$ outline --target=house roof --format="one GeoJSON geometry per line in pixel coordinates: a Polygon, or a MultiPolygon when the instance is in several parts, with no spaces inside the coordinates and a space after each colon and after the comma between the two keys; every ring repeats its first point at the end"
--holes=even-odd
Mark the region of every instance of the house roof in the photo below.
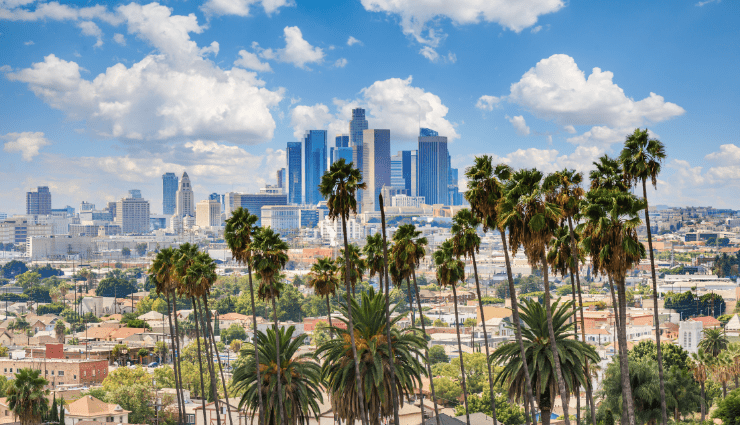
{"type": "MultiPolygon", "coordinates": [[[[489,425],[494,423],[492,418],[488,416],[481,412],[478,412],[469,414],[470,420],[470,425],[489,425]]],[[[465,421],[466,419],[465,415],[462,415],[455,418],[461,421],[465,421]]]]}
{"type": "Polygon", "coordinates": [[[109,335],[110,339],[114,340],[123,339],[136,334],[144,333],[147,330],[144,328],[131,328],[125,327],[123,328],[116,329],[109,335]]]}
{"type": "Polygon", "coordinates": [[[84,338],[91,339],[106,339],[116,328],[105,326],[98,326],[94,327],[87,328],[87,331],[82,331],[78,333],[79,336],[84,338]]]}
{"type": "Polygon", "coordinates": [[[142,315],[138,316],[138,319],[146,321],[156,320],[160,321],[164,321],[168,315],[160,313],[156,311],[151,311],[142,315]]]}
{"type": "MultiPolygon", "coordinates": [[[[451,417],[445,414],[441,413],[439,416],[440,422],[441,425],[464,425],[467,423],[456,418],[451,417]]],[[[423,425],[435,425],[437,424],[436,420],[436,416],[434,416],[423,422],[423,425]]],[[[472,419],[471,422],[472,424],[472,419]]]]}
{"type": "Polygon", "coordinates": [[[121,415],[130,413],[131,412],[123,409],[118,405],[106,403],[92,396],[88,395],[81,398],[67,406],[65,410],[69,416],[82,417],[95,417],[105,415],[121,415]]]}
{"type": "Polygon", "coordinates": [[[592,335],[610,335],[611,333],[605,329],[601,328],[591,328],[586,331],[587,334],[592,335]]]}
{"type": "Polygon", "coordinates": [[[740,330],[740,317],[738,314],[734,314],[730,320],[729,320],[725,326],[725,329],[730,330],[740,330]]]}
{"type": "Polygon", "coordinates": [[[218,316],[219,320],[233,321],[236,320],[249,320],[250,318],[249,316],[237,313],[232,312],[230,313],[222,314],[218,316]]]}
{"type": "Polygon", "coordinates": [[[702,317],[695,317],[689,320],[697,321],[702,323],[704,328],[711,327],[717,327],[721,326],[721,324],[718,320],[713,317],[709,316],[704,316],[702,317]]]}
{"type": "Polygon", "coordinates": [[[642,317],[637,317],[633,319],[632,324],[635,326],[648,325],[652,325],[654,324],[654,320],[653,316],[640,316],[642,317]]]}

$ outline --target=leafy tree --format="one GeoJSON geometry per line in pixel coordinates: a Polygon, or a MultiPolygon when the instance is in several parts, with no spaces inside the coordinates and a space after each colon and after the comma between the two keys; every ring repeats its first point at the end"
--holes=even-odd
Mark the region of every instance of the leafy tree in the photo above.
{"type": "Polygon", "coordinates": [[[469,318],[465,320],[463,326],[466,327],[475,327],[477,324],[477,320],[473,318],[469,318]]]}
{"type": "Polygon", "coordinates": [[[48,264],[42,267],[34,267],[32,271],[39,274],[41,279],[45,279],[47,278],[59,276],[63,276],[64,272],[60,269],[54,268],[48,264]]]}
{"type": "Polygon", "coordinates": [[[740,425],[740,389],[735,389],[728,394],[725,398],[719,401],[717,408],[712,414],[712,418],[721,419],[723,424],[728,425],[740,425]]]}
{"type": "Polygon", "coordinates": [[[147,250],[147,244],[145,243],[138,243],[137,245],[136,243],[135,249],[138,255],[139,256],[143,256],[146,254],[147,250]]]}
{"type": "Polygon", "coordinates": [[[429,362],[433,365],[440,363],[448,363],[450,360],[444,349],[441,345],[434,345],[429,350],[429,362]]]}
{"type": "MultiPolygon", "coordinates": [[[[689,370],[691,366],[691,361],[689,353],[679,345],[667,343],[661,343],[664,367],[668,370],[675,366],[682,370],[689,370]]],[[[643,340],[632,348],[628,355],[629,361],[640,361],[644,359],[651,359],[657,362],[657,348],[654,340],[643,340]]]]}
{"type": "Polygon", "coordinates": [[[40,274],[33,271],[27,271],[16,278],[18,286],[19,286],[25,290],[40,284],[41,276],[40,274]]]}
{"type": "MultiPolygon", "coordinates": [[[[519,425],[525,423],[524,410],[516,404],[510,402],[505,394],[497,392],[495,396],[496,417],[499,423],[506,425],[519,425]]],[[[471,395],[469,399],[469,409],[470,413],[480,412],[492,417],[493,413],[491,409],[490,390],[486,389],[481,395],[471,395]]],[[[455,409],[455,415],[459,416],[464,414],[464,410],[458,405],[455,409]]]]}
{"type": "Polygon", "coordinates": [[[120,275],[116,275],[112,273],[109,273],[106,278],[102,279],[99,283],[95,291],[97,296],[111,297],[124,298],[137,291],[135,281],[120,275]]]}
{"type": "Polygon", "coordinates": [[[24,294],[28,296],[31,301],[38,303],[51,303],[52,301],[49,291],[49,289],[43,287],[37,286],[32,286],[24,290],[24,294]]]}
{"type": "MultiPolygon", "coordinates": [[[[4,358],[9,356],[9,351],[8,347],[4,346],[0,346],[0,358],[4,358]]],[[[0,388],[2,388],[2,382],[4,382],[1,378],[0,380],[0,388]]],[[[0,392],[0,394],[4,394],[4,390],[0,392]]],[[[8,379],[4,377],[3,377],[6,381],[8,379]]],[[[1,395],[0,395],[1,398],[3,396],[1,395]]]]}
{"type": "Polygon", "coordinates": [[[238,339],[239,340],[247,340],[247,335],[245,329],[240,324],[234,323],[227,328],[227,329],[222,331],[221,334],[222,339],[225,343],[229,343],[234,340],[238,339]]]}
{"type": "Polygon", "coordinates": [[[130,248],[126,247],[123,247],[121,251],[121,254],[122,256],[127,258],[130,257],[131,253],[131,252],[130,248]]]}
{"type": "Polygon", "coordinates": [[[0,267],[3,276],[8,279],[12,279],[27,272],[28,268],[24,263],[18,260],[13,260],[0,267]]]}
{"type": "Polygon", "coordinates": [[[126,326],[130,328],[142,328],[146,329],[151,330],[151,328],[149,324],[145,321],[140,319],[134,319],[126,321],[126,326]]]}
{"type": "Polygon", "coordinates": [[[693,378],[692,373],[688,370],[674,366],[668,369],[666,376],[665,387],[667,409],[673,413],[674,417],[674,421],[679,422],[681,416],[692,414],[699,409],[701,399],[699,385],[693,378]]]}
{"type": "Polygon", "coordinates": [[[47,396],[49,391],[44,389],[49,382],[41,376],[41,371],[28,368],[23,368],[18,372],[12,384],[6,391],[8,407],[18,418],[22,425],[35,425],[41,423],[42,418],[48,412],[48,400],[47,396]]]}
{"type": "Polygon", "coordinates": [[[51,303],[53,304],[39,305],[36,310],[36,314],[41,315],[50,314],[59,315],[65,310],[66,306],[62,303],[51,303]]]}
{"type": "Polygon", "coordinates": [[[556,295],[560,297],[565,297],[563,296],[571,295],[573,292],[571,287],[567,285],[561,285],[556,291],[556,295]]]}
{"type": "MultiPolygon", "coordinates": [[[[636,422],[642,424],[649,422],[653,423],[661,419],[661,410],[657,367],[657,363],[652,360],[646,358],[639,361],[630,362],[629,373],[629,379],[632,390],[636,422]]],[[[620,418],[622,414],[622,409],[625,403],[622,401],[623,393],[620,364],[615,361],[609,364],[604,376],[601,393],[602,401],[597,414],[598,422],[607,421],[607,418],[620,418]]]]}
{"type": "Polygon", "coordinates": [[[56,322],[55,327],[55,334],[58,341],[62,343],[64,342],[64,336],[66,332],[66,328],[64,324],[65,323],[60,320],[56,322]]]}
{"type": "Polygon", "coordinates": [[[144,368],[138,366],[134,368],[124,367],[119,367],[111,371],[102,383],[102,389],[107,393],[114,391],[120,387],[129,387],[135,385],[151,385],[151,377],[144,368]]]}
{"type": "Polygon", "coordinates": [[[448,324],[440,319],[435,319],[433,323],[433,326],[436,327],[448,327],[448,324]]]}
{"type": "Polygon", "coordinates": [[[462,390],[458,382],[448,377],[434,377],[434,383],[438,398],[439,398],[449,404],[457,405],[459,399],[462,395],[462,390]]]}

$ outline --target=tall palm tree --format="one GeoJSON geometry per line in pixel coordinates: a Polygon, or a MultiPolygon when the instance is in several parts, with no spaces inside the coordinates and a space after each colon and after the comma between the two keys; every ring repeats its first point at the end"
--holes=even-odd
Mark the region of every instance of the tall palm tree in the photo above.
{"type": "Polygon", "coordinates": [[[698,352],[691,354],[693,362],[691,368],[694,378],[700,383],[701,393],[701,421],[705,422],[706,409],[705,382],[707,381],[711,365],[712,359],[702,348],[699,348],[698,352]]]}
{"type": "MultiPolygon", "coordinates": [[[[330,166],[329,170],[323,175],[319,188],[320,193],[327,201],[327,206],[329,210],[329,218],[333,220],[339,217],[342,221],[342,228],[345,250],[345,259],[350,259],[350,250],[348,240],[346,223],[350,213],[357,213],[357,203],[356,199],[357,191],[366,189],[366,184],[362,182],[362,176],[359,170],[355,167],[351,161],[348,165],[343,158],[330,166]]],[[[360,376],[359,361],[356,353],[357,349],[354,338],[354,328],[352,318],[352,309],[349,307],[347,316],[356,375],[360,376]]],[[[368,419],[365,413],[363,390],[357,381],[357,392],[360,415],[363,425],[368,425],[368,419]]],[[[345,270],[344,277],[348,299],[350,291],[350,269],[351,265],[349,261],[345,261],[345,270]]]]}
{"type": "MultiPolygon", "coordinates": [[[[413,279],[414,287],[414,291],[420,318],[423,335],[426,337],[426,327],[420,301],[419,292],[415,274],[421,260],[426,254],[425,247],[428,243],[427,239],[421,236],[421,232],[416,230],[414,224],[405,224],[398,227],[393,237],[394,243],[392,256],[395,268],[398,272],[401,280],[405,278],[408,286],[409,279],[413,279]]],[[[430,387],[437,425],[441,422],[432,375],[431,363],[429,359],[428,347],[425,346],[425,356],[428,375],[430,378],[430,387]]],[[[420,395],[422,419],[424,416],[424,409],[422,388],[420,387],[419,391],[420,395]]],[[[411,297],[411,289],[408,288],[409,297],[411,297]]]]}
{"type": "MultiPolygon", "coordinates": [[[[246,209],[240,207],[233,212],[231,217],[226,221],[224,237],[232,253],[234,260],[243,265],[247,265],[253,325],[253,336],[257,330],[257,316],[254,298],[254,291],[253,287],[251,259],[252,250],[251,245],[253,236],[256,230],[256,224],[258,217],[252,214],[246,209]]],[[[259,411],[258,422],[262,423],[263,413],[263,406],[262,393],[258,392],[259,411]]],[[[261,365],[259,357],[259,349],[254,352],[256,359],[256,363],[261,365]]],[[[257,381],[261,382],[260,371],[257,367],[256,372],[257,381]]]]}
{"type": "MultiPolygon", "coordinates": [[[[259,229],[254,236],[254,250],[252,257],[255,270],[260,277],[258,289],[258,297],[262,300],[269,300],[272,304],[275,334],[279,329],[276,301],[283,289],[284,282],[280,273],[288,262],[287,252],[289,248],[288,244],[280,239],[280,235],[268,227],[259,229]]],[[[280,424],[285,425],[287,412],[285,409],[281,375],[280,347],[276,338],[276,361],[278,365],[277,370],[277,385],[279,406],[280,424]]]]}
{"type": "Polygon", "coordinates": [[[604,189],[622,191],[627,191],[629,187],[624,175],[624,171],[620,162],[616,159],[612,158],[605,154],[596,161],[592,163],[595,168],[589,174],[591,184],[590,189],[604,189]]]}
{"type": "Polygon", "coordinates": [[[383,241],[382,236],[379,232],[375,234],[366,236],[366,244],[363,248],[363,252],[365,255],[365,259],[367,267],[368,278],[373,278],[377,273],[379,280],[379,293],[383,294],[383,270],[384,266],[383,247],[383,241]]]}
{"type": "MultiPolygon", "coordinates": [[[[490,358],[489,344],[482,298],[475,255],[479,251],[481,240],[477,233],[477,228],[481,223],[472,213],[469,209],[461,209],[453,218],[453,223],[451,228],[453,252],[458,258],[462,256],[471,258],[473,266],[477,295],[483,330],[486,358],[490,358]]],[[[496,415],[493,378],[490,361],[487,364],[488,369],[489,387],[491,398],[491,405],[493,421],[494,425],[498,424],[496,415]]]]}
{"type": "Polygon", "coordinates": [[[351,295],[349,292],[346,294],[347,298],[355,296],[355,287],[358,282],[361,282],[367,268],[366,262],[362,255],[361,249],[356,244],[349,244],[347,251],[336,260],[340,264],[348,264],[348,266],[339,270],[341,279],[346,280],[345,275],[348,271],[349,275],[349,280],[352,290],[351,295]],[[346,262],[345,257],[350,260],[346,262]]]}
{"type": "Polygon", "coordinates": [[[277,393],[276,383],[280,382],[285,391],[285,414],[281,414],[281,407],[276,404],[274,397],[267,397],[268,403],[264,413],[265,422],[260,422],[261,425],[281,425],[281,417],[290,425],[308,425],[311,416],[318,422],[320,413],[319,402],[323,402],[321,391],[321,370],[312,353],[297,354],[303,342],[302,338],[293,338],[295,328],[292,326],[287,329],[279,329],[277,335],[273,329],[267,329],[266,334],[255,330],[254,345],[247,345],[242,352],[246,357],[246,361],[234,371],[233,388],[238,392],[243,392],[238,407],[253,415],[260,408],[259,401],[263,394],[269,395],[277,393]],[[257,374],[261,368],[262,374],[257,374]],[[258,357],[262,362],[257,363],[258,357]],[[280,372],[280,379],[276,378],[280,372]]]}
{"type": "Polygon", "coordinates": [[[464,406],[466,414],[466,424],[470,425],[470,417],[468,407],[466,379],[460,335],[460,323],[459,319],[457,293],[456,288],[457,284],[465,280],[465,264],[455,257],[452,243],[449,239],[442,243],[438,250],[433,253],[433,258],[437,268],[437,279],[440,287],[451,287],[453,292],[453,301],[455,313],[455,324],[458,346],[458,352],[460,361],[461,377],[464,406]]]}
{"type": "MultiPolygon", "coordinates": [[[[533,365],[532,375],[543,425],[549,424],[551,411],[556,397],[558,376],[556,370],[554,357],[550,355],[551,338],[546,309],[538,302],[525,299],[520,307],[522,311],[521,318],[527,326],[523,331],[525,340],[525,357],[528,363],[533,365]]],[[[571,393],[576,385],[584,385],[588,378],[585,372],[585,364],[586,358],[597,364],[600,359],[594,348],[587,343],[570,338],[573,324],[567,322],[574,314],[570,301],[561,304],[559,299],[552,304],[552,323],[555,330],[555,342],[561,355],[558,358],[563,375],[571,393]]],[[[507,343],[497,348],[491,356],[490,361],[503,366],[495,380],[509,388],[509,397],[513,400],[521,400],[524,396],[526,386],[522,365],[522,358],[516,343],[507,343]]]]}
{"type": "Polygon", "coordinates": [[[20,421],[21,425],[37,425],[41,424],[43,416],[47,414],[48,408],[48,400],[47,396],[50,391],[43,389],[49,382],[41,376],[41,371],[28,368],[24,368],[19,370],[6,392],[8,407],[20,421]]]}
{"type": "Polygon", "coordinates": [[[618,340],[622,387],[627,406],[627,419],[631,425],[635,425],[635,415],[633,395],[630,385],[627,354],[626,321],[626,295],[625,280],[627,271],[633,268],[645,254],[645,247],[639,242],[635,228],[640,224],[639,212],[644,208],[644,202],[627,192],[605,189],[592,189],[587,194],[580,213],[586,222],[582,225],[584,238],[582,242],[584,249],[590,256],[595,274],[605,274],[617,287],[619,302],[618,340]]]}
{"type": "Polygon", "coordinates": [[[733,361],[729,356],[727,352],[723,350],[720,355],[714,358],[711,365],[711,370],[715,380],[722,384],[723,398],[727,398],[727,384],[732,378],[733,361]]]}
{"type": "Polygon", "coordinates": [[[709,355],[714,358],[718,357],[722,351],[726,350],[729,344],[729,342],[722,329],[705,329],[703,332],[703,337],[699,343],[699,348],[701,348],[709,355]]]}
{"type": "Polygon", "coordinates": [[[645,205],[644,214],[647,229],[649,257],[650,257],[653,288],[654,323],[656,336],[657,354],[661,401],[662,424],[667,425],[667,410],[665,392],[664,372],[659,327],[657,282],[652,244],[652,233],[650,223],[648,202],[646,188],[646,181],[650,179],[654,188],[657,188],[657,177],[660,172],[662,162],[666,157],[665,148],[661,141],[649,137],[647,129],[643,130],[638,128],[625,140],[625,145],[620,155],[619,160],[623,167],[625,179],[633,185],[641,183],[645,205]]]}
{"type": "MultiPolygon", "coordinates": [[[[379,425],[383,420],[393,417],[393,393],[389,377],[392,368],[395,369],[396,395],[398,403],[402,403],[404,397],[410,397],[417,386],[421,386],[421,376],[426,374],[423,366],[417,359],[427,344],[425,339],[412,327],[402,331],[393,325],[405,317],[405,313],[391,318],[391,351],[386,336],[387,317],[384,306],[386,298],[372,289],[362,294],[361,304],[354,299],[349,300],[355,326],[354,331],[363,373],[358,377],[352,365],[354,354],[350,348],[351,340],[348,329],[336,327],[337,338],[329,340],[318,349],[317,355],[324,357],[322,375],[326,383],[334,412],[346,423],[352,423],[359,419],[359,397],[354,393],[358,387],[366,390],[365,401],[371,425],[379,425]]],[[[349,318],[347,309],[344,305],[339,308],[349,318]]]]}
{"type": "Polygon", "coordinates": [[[184,398],[180,366],[180,352],[178,332],[179,332],[178,326],[173,326],[173,314],[175,317],[175,323],[177,323],[177,308],[176,303],[178,286],[175,265],[177,253],[175,249],[168,247],[158,252],[149,270],[150,279],[155,283],[155,289],[157,294],[164,295],[167,303],[172,352],[178,354],[173,361],[173,369],[175,381],[176,396],[178,403],[178,423],[182,423],[185,416],[184,405],[185,405],[184,398]]]}
{"type": "Polygon", "coordinates": [[[327,257],[321,257],[313,265],[307,281],[308,287],[314,289],[315,294],[320,297],[325,297],[331,338],[333,338],[331,311],[329,298],[336,293],[336,288],[339,284],[339,279],[337,275],[338,268],[334,261],[327,257]]]}
{"type": "Polygon", "coordinates": [[[547,315],[550,338],[553,342],[550,346],[554,359],[554,364],[558,378],[557,383],[562,401],[565,421],[565,425],[571,425],[568,410],[568,395],[566,389],[566,383],[560,369],[559,355],[552,325],[552,320],[548,271],[548,265],[546,259],[546,248],[562,216],[562,209],[556,204],[551,202],[552,190],[555,185],[554,175],[543,179],[543,174],[534,168],[530,170],[519,170],[512,175],[506,186],[506,194],[500,206],[501,221],[509,231],[510,248],[514,253],[521,244],[529,263],[533,268],[541,266],[544,283],[544,298],[547,315]]]}

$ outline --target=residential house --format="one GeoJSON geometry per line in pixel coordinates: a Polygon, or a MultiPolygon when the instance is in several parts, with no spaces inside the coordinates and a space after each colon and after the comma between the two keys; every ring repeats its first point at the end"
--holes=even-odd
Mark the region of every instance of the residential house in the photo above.
{"type": "Polygon", "coordinates": [[[113,423],[120,424],[127,424],[130,411],[125,410],[119,405],[106,403],[92,396],[87,395],[70,404],[65,407],[65,425],[75,425],[83,421],[92,421],[113,423]]]}

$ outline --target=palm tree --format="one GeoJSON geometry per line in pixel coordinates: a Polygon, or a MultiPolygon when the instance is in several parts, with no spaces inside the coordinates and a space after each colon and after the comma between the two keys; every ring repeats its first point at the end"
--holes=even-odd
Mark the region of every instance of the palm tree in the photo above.
{"type": "Polygon", "coordinates": [[[546,259],[546,248],[562,216],[562,209],[556,204],[551,202],[552,190],[556,183],[555,176],[549,176],[543,181],[543,174],[534,168],[530,170],[520,170],[514,173],[506,186],[506,194],[500,206],[501,221],[509,231],[509,241],[512,252],[516,252],[520,245],[524,246],[524,251],[530,265],[534,268],[541,265],[544,283],[544,298],[550,334],[550,339],[554,342],[550,346],[554,359],[554,365],[559,378],[557,382],[563,406],[563,411],[566,425],[570,425],[566,384],[560,369],[559,355],[552,325],[552,316],[550,308],[550,288],[548,276],[548,265],[546,259]]]}
{"type": "Polygon", "coordinates": [[[634,402],[629,379],[627,352],[626,323],[626,298],[625,279],[627,271],[633,268],[645,254],[644,246],[639,242],[635,229],[640,223],[639,213],[644,207],[643,202],[630,193],[615,190],[601,189],[592,189],[587,194],[582,206],[581,214],[585,219],[582,245],[591,258],[595,274],[606,274],[617,287],[619,295],[619,306],[618,337],[622,386],[624,397],[627,403],[627,419],[631,425],[635,424],[634,402]]]}
{"type": "MultiPolygon", "coordinates": [[[[418,287],[415,274],[421,260],[426,254],[425,247],[428,243],[427,238],[421,237],[421,232],[416,230],[414,224],[404,224],[398,228],[393,237],[394,245],[392,251],[393,264],[399,275],[399,280],[406,279],[409,298],[411,297],[411,291],[409,283],[410,279],[413,279],[414,287],[414,291],[420,318],[423,335],[426,337],[426,326],[421,306],[418,287]]],[[[430,377],[430,387],[437,425],[441,422],[432,375],[431,363],[429,359],[428,347],[425,346],[425,356],[427,367],[427,371],[430,377]]],[[[423,393],[420,386],[420,407],[423,419],[424,415],[423,393]]],[[[413,306],[409,299],[412,315],[413,318],[413,306]]]]}
{"type": "MultiPolygon", "coordinates": [[[[345,423],[352,423],[359,419],[359,398],[355,392],[358,387],[366,390],[364,398],[371,424],[378,425],[384,420],[393,416],[393,395],[390,378],[391,368],[395,369],[395,375],[397,403],[402,403],[404,397],[410,397],[417,386],[421,386],[421,376],[426,374],[423,366],[417,358],[428,344],[413,326],[402,331],[393,325],[405,318],[404,314],[391,318],[391,350],[387,342],[386,334],[387,318],[384,306],[386,298],[372,288],[367,292],[363,293],[361,303],[354,299],[349,300],[355,327],[354,330],[359,358],[350,350],[351,338],[347,329],[335,327],[338,337],[325,342],[317,351],[317,356],[323,356],[322,376],[327,385],[333,410],[345,423]],[[352,364],[354,358],[362,359],[362,375],[357,376],[352,364]]],[[[350,317],[345,305],[339,308],[346,317],[350,317]]]]}
{"type": "Polygon", "coordinates": [[[738,375],[740,375],[740,343],[730,343],[727,348],[726,351],[733,362],[732,372],[735,383],[735,389],[740,388],[740,383],[738,380],[738,375]]]}
{"type": "Polygon", "coordinates": [[[603,189],[623,191],[628,191],[628,183],[625,179],[624,172],[621,163],[617,160],[612,158],[605,154],[596,161],[592,163],[595,169],[591,171],[589,175],[591,182],[590,189],[603,189]]]}
{"type": "MultiPolygon", "coordinates": [[[[279,273],[283,270],[288,261],[287,252],[289,248],[288,244],[280,239],[279,234],[268,227],[259,229],[254,236],[254,251],[252,255],[252,260],[255,270],[260,277],[258,289],[258,297],[262,300],[268,300],[272,302],[274,325],[275,333],[278,333],[279,326],[277,313],[276,300],[282,292],[284,282],[279,273]]],[[[280,424],[285,425],[287,412],[285,409],[281,375],[281,367],[277,367],[277,386],[279,406],[280,424]]],[[[276,360],[280,366],[280,346],[277,339],[275,340],[276,360]]]]}
{"type": "Polygon", "coordinates": [[[666,158],[665,147],[659,140],[650,138],[647,129],[643,130],[637,128],[627,139],[619,159],[623,167],[625,179],[633,184],[641,183],[645,205],[644,213],[648,239],[648,248],[651,264],[653,291],[654,314],[656,338],[658,368],[660,385],[662,420],[663,425],[667,425],[667,414],[662,351],[660,345],[660,335],[658,311],[658,301],[657,282],[652,244],[652,235],[650,223],[648,202],[646,188],[646,180],[650,179],[654,188],[657,188],[657,177],[661,169],[661,162],[666,158]]]}
{"type": "Polygon", "coordinates": [[[494,169],[490,155],[476,157],[474,165],[466,170],[466,175],[468,179],[468,190],[465,195],[470,204],[473,215],[479,219],[483,226],[483,230],[494,229],[499,231],[502,243],[508,280],[510,298],[516,339],[520,349],[520,355],[523,360],[523,370],[525,381],[525,392],[526,396],[525,407],[525,420],[527,425],[530,423],[530,410],[532,414],[532,418],[536,424],[534,416],[535,406],[528,364],[526,359],[516,292],[507,245],[505,227],[500,224],[498,207],[505,195],[505,187],[502,183],[510,178],[512,170],[506,165],[499,165],[494,169]]]}
{"type": "Polygon", "coordinates": [[[705,329],[703,332],[703,337],[699,343],[699,348],[701,348],[709,355],[714,358],[718,357],[722,351],[726,350],[729,344],[729,342],[722,329],[705,329]]]}
{"type": "Polygon", "coordinates": [[[362,248],[365,255],[366,263],[368,274],[368,278],[373,278],[377,273],[379,280],[379,293],[383,294],[383,278],[384,272],[383,241],[382,236],[379,232],[375,234],[366,236],[366,245],[362,248]]]}
{"type": "MultiPolygon", "coordinates": [[[[251,248],[252,238],[255,232],[258,217],[252,214],[246,209],[240,207],[233,212],[231,217],[226,221],[224,237],[232,253],[234,260],[243,265],[247,264],[253,324],[253,333],[257,331],[257,316],[254,298],[254,294],[252,276],[251,258],[252,250],[251,248]]],[[[258,422],[262,423],[263,413],[263,406],[262,393],[258,391],[259,411],[258,422]]],[[[255,350],[256,364],[261,364],[259,357],[259,350],[255,350]]],[[[257,381],[261,382],[260,371],[257,367],[256,372],[257,381]]]]}
{"type": "Polygon", "coordinates": [[[723,398],[727,398],[727,384],[732,378],[732,370],[734,363],[725,350],[720,355],[714,358],[711,365],[711,370],[715,380],[722,384],[723,398]]]}
{"type": "Polygon", "coordinates": [[[22,425],[36,425],[41,424],[43,416],[48,412],[48,400],[47,396],[50,391],[43,389],[49,382],[40,375],[42,371],[28,368],[24,368],[19,370],[6,393],[8,406],[9,408],[19,420],[22,425]]]}
{"type": "Polygon", "coordinates": [[[691,369],[694,377],[700,384],[701,392],[701,419],[704,423],[706,414],[705,397],[705,383],[708,379],[708,375],[711,365],[712,357],[706,354],[702,348],[699,348],[698,352],[691,354],[693,362],[691,369]]]}
{"type": "Polygon", "coordinates": [[[243,392],[239,404],[239,409],[244,409],[253,416],[261,408],[259,404],[264,395],[267,396],[267,407],[264,411],[265,421],[260,425],[280,425],[282,420],[291,425],[308,425],[311,416],[318,422],[320,413],[319,402],[323,402],[321,388],[320,365],[315,361],[313,353],[297,354],[303,342],[303,338],[292,338],[295,328],[292,326],[287,329],[279,329],[277,333],[272,329],[267,329],[266,334],[255,330],[254,345],[246,345],[242,352],[246,357],[246,361],[234,371],[233,388],[238,392],[243,392]],[[274,394],[279,391],[276,387],[277,381],[285,390],[285,409],[275,403],[274,394]],[[263,359],[258,364],[257,359],[263,359]],[[258,375],[259,369],[263,372],[258,375]]]}
{"type": "Polygon", "coordinates": [[[440,287],[446,287],[451,286],[453,293],[453,301],[455,312],[455,325],[458,344],[458,350],[460,361],[462,387],[464,404],[466,415],[466,424],[470,425],[470,417],[468,408],[466,379],[460,335],[460,324],[458,312],[458,306],[456,286],[460,282],[465,281],[465,267],[464,263],[455,257],[452,243],[448,238],[432,256],[437,267],[437,279],[440,287]]]}
{"type": "MultiPolygon", "coordinates": [[[[350,250],[348,241],[346,221],[351,213],[357,213],[357,204],[356,197],[357,191],[366,189],[366,184],[362,182],[362,176],[360,172],[351,162],[347,164],[344,159],[340,160],[331,165],[330,169],[323,175],[319,188],[320,193],[327,201],[327,206],[329,210],[329,218],[333,220],[339,217],[342,221],[342,228],[345,250],[345,259],[350,259],[350,250]]],[[[348,308],[348,323],[356,375],[360,376],[359,362],[357,358],[352,317],[352,309],[348,308]]],[[[357,381],[357,392],[360,415],[363,425],[368,425],[368,419],[365,414],[363,390],[357,381]]],[[[349,261],[345,261],[345,270],[344,277],[348,302],[350,290],[350,269],[351,265],[349,261]]]]}
{"type": "Polygon", "coordinates": [[[323,257],[318,259],[316,263],[312,266],[307,283],[309,288],[313,288],[316,295],[320,297],[325,297],[326,301],[330,332],[331,338],[333,338],[331,311],[329,297],[336,293],[336,287],[340,284],[337,275],[338,268],[334,261],[327,257],[323,257]]]}
{"type": "MultiPolygon", "coordinates": [[[[468,209],[461,209],[453,218],[453,223],[451,228],[453,249],[455,256],[459,257],[463,256],[471,258],[473,266],[477,295],[483,330],[486,358],[490,357],[488,337],[486,326],[483,303],[478,275],[475,254],[479,251],[481,240],[477,233],[477,228],[481,222],[471,214],[473,213],[468,209]]],[[[494,425],[497,425],[497,419],[496,415],[493,379],[490,361],[488,363],[488,373],[490,394],[492,394],[491,399],[492,416],[494,425]]]]}
{"type": "MultiPolygon", "coordinates": [[[[355,287],[358,282],[361,282],[367,268],[366,260],[362,256],[362,250],[355,244],[350,244],[349,246],[348,253],[339,256],[337,260],[339,264],[349,263],[349,267],[341,268],[339,269],[340,279],[345,280],[345,273],[349,270],[349,279],[352,290],[351,296],[355,297],[355,287]],[[349,262],[345,262],[345,258],[349,258],[349,262]]],[[[350,292],[345,295],[350,298],[350,292]]]]}
{"type": "MultiPolygon", "coordinates": [[[[550,415],[558,389],[556,383],[558,379],[554,357],[550,355],[551,338],[546,309],[538,302],[525,299],[520,307],[522,311],[521,318],[527,326],[523,330],[525,342],[525,358],[528,364],[533,365],[532,376],[536,395],[541,411],[541,418],[543,425],[549,425],[550,415]]],[[[570,338],[573,324],[568,322],[574,314],[570,300],[561,305],[560,300],[553,302],[551,322],[555,331],[555,342],[561,355],[557,358],[570,393],[578,385],[586,385],[585,363],[587,359],[598,364],[599,357],[594,348],[587,343],[570,338]]],[[[509,388],[509,398],[513,400],[521,400],[524,396],[526,385],[523,372],[522,358],[516,343],[507,343],[496,349],[490,358],[490,362],[495,362],[503,367],[496,377],[496,381],[509,388]]]]}

